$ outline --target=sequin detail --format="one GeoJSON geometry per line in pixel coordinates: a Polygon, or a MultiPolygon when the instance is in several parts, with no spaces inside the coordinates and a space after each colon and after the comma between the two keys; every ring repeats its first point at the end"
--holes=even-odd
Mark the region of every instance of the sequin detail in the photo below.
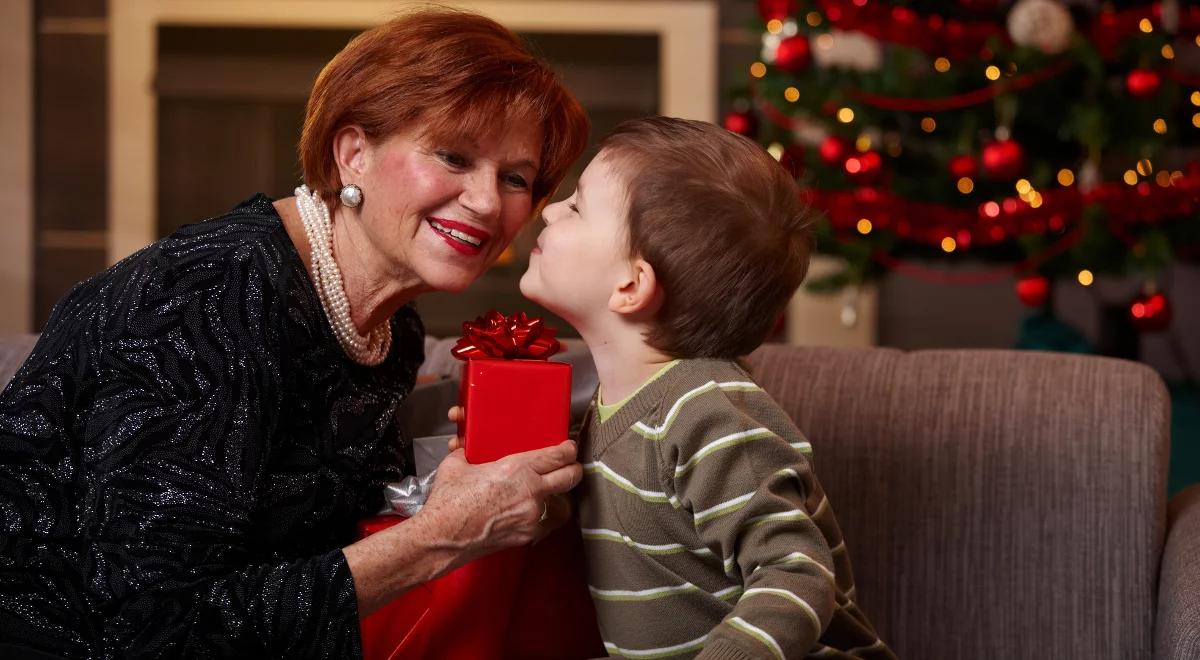
{"type": "Polygon", "coordinates": [[[75,287],[56,307],[36,348],[0,397],[0,643],[24,645],[67,657],[356,657],[362,655],[353,583],[340,548],[352,540],[354,521],[379,509],[383,484],[411,472],[411,447],[395,427],[394,409],[411,390],[423,353],[423,329],[413,307],[405,306],[391,320],[394,339],[389,357],[378,367],[363,367],[348,360],[326,322],[311,281],[270,200],[259,194],[222,216],[186,227],[75,287]]]}

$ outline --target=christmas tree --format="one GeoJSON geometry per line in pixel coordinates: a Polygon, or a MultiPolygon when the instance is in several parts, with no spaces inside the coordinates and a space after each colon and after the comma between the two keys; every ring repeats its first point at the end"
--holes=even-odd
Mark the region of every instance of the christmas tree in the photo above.
{"type": "Polygon", "coordinates": [[[1087,287],[1099,275],[1136,275],[1148,282],[1144,293],[1127,305],[1128,320],[1142,331],[1162,330],[1170,321],[1171,303],[1153,283],[1172,260],[1200,260],[1200,162],[1194,159],[1200,134],[1200,6],[1183,7],[1175,0],[1152,4],[1094,5],[1043,0],[982,0],[883,2],[876,0],[758,0],[764,46],[732,111],[723,120],[727,129],[754,137],[806,184],[814,209],[822,213],[817,249],[846,259],[845,271],[809,282],[812,289],[831,290],[868,281],[890,271],[961,284],[1013,278],[1020,300],[1036,308],[1046,304],[1051,279],[1068,277],[1087,287]],[[930,259],[989,261],[989,269],[955,274],[929,265],[930,259]]]}

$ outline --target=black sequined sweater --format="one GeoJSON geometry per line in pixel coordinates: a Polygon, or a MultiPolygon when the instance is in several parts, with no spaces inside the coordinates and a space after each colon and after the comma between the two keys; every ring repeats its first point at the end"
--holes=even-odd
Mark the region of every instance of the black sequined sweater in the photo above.
{"type": "Polygon", "coordinates": [[[269,198],[259,194],[222,216],[186,227],[80,284],[57,304],[36,348],[0,397],[0,648],[28,647],[67,657],[359,657],[361,652],[355,590],[341,547],[352,541],[354,521],[379,509],[383,483],[409,471],[412,451],[395,426],[394,409],[411,389],[423,354],[423,329],[411,305],[392,317],[393,347],[384,363],[371,369],[351,362],[335,340],[309,276],[269,198]]]}

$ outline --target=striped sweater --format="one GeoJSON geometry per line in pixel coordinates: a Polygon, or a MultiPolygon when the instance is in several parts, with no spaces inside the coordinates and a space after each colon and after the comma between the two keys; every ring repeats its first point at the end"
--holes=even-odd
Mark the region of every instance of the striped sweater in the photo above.
{"type": "Polygon", "coordinates": [[[833,511],[812,471],[810,446],[780,407],[735,363],[721,360],[685,359],[646,385],[603,422],[593,406],[581,434],[580,455],[586,475],[577,491],[580,522],[585,542],[588,580],[608,654],[633,658],[688,658],[723,659],[829,657],[894,658],[855,603],[851,567],[833,511]]]}

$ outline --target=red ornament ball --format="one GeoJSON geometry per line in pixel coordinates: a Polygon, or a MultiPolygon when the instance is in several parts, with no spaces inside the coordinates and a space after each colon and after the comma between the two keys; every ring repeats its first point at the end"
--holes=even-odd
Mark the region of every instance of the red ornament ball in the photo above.
{"type": "Polygon", "coordinates": [[[1125,81],[1126,88],[1129,94],[1136,98],[1147,98],[1155,96],[1161,87],[1162,81],[1160,74],[1154,71],[1146,69],[1134,69],[1127,74],[1125,81]]]}
{"type": "Polygon", "coordinates": [[[964,154],[956,156],[950,159],[947,166],[950,174],[956,179],[965,177],[972,178],[976,176],[978,172],[978,164],[974,156],[964,154]]]}
{"type": "Polygon", "coordinates": [[[843,166],[851,180],[860,185],[871,185],[878,181],[883,171],[882,166],[882,158],[879,153],[872,151],[847,157],[843,166]]]}
{"type": "Polygon", "coordinates": [[[800,35],[795,35],[782,40],[777,47],[775,55],[775,66],[787,72],[795,74],[803,71],[811,63],[811,48],[807,37],[800,35]]]}
{"type": "Polygon", "coordinates": [[[758,0],[757,4],[759,13],[764,21],[777,20],[782,20],[792,15],[796,9],[796,4],[794,0],[758,0]]]}
{"type": "Polygon", "coordinates": [[[805,159],[805,152],[803,146],[798,144],[793,144],[786,147],[781,155],[779,162],[794,178],[800,177],[804,169],[805,159]]]}
{"type": "Polygon", "coordinates": [[[841,165],[850,149],[849,143],[845,140],[836,136],[829,136],[822,141],[818,147],[818,151],[822,161],[828,165],[833,166],[841,165]]]}
{"type": "Polygon", "coordinates": [[[753,137],[757,134],[758,124],[757,119],[753,113],[748,111],[730,111],[723,119],[722,123],[723,127],[732,132],[749,137],[753,137]]]}
{"type": "Polygon", "coordinates": [[[984,173],[993,180],[1009,180],[1017,178],[1023,169],[1024,165],[1024,156],[1023,149],[1020,144],[1012,140],[999,140],[988,144],[982,150],[981,159],[984,173]]]}
{"type": "Polygon", "coordinates": [[[1050,283],[1046,277],[1039,275],[1031,275],[1019,279],[1016,284],[1016,292],[1020,301],[1027,306],[1036,308],[1044,306],[1049,299],[1050,283]]]}
{"type": "Polygon", "coordinates": [[[1164,330],[1169,326],[1172,316],[1170,303],[1162,292],[1157,292],[1152,294],[1138,296],[1130,303],[1129,312],[1133,325],[1143,332],[1156,332],[1164,330]]]}

